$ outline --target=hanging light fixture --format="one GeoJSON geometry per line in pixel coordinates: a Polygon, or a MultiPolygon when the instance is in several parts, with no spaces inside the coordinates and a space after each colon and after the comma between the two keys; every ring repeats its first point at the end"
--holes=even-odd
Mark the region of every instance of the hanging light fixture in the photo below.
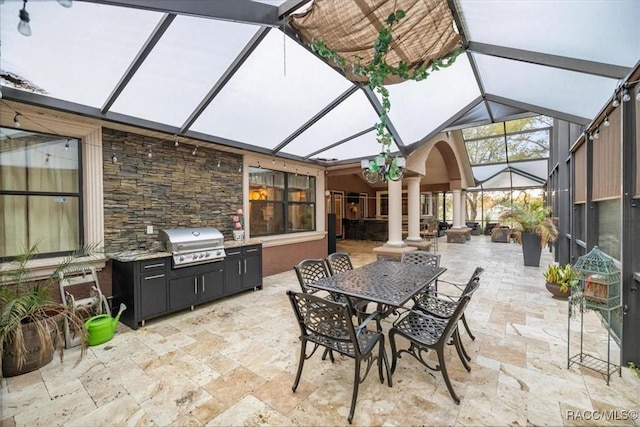
{"type": "Polygon", "coordinates": [[[406,159],[401,156],[392,157],[389,152],[382,152],[372,160],[362,160],[361,163],[364,178],[370,183],[374,183],[380,180],[387,182],[388,180],[397,181],[401,180],[404,176],[405,173],[406,159]]]}
{"type": "Polygon", "coordinates": [[[26,10],[26,6],[27,0],[23,0],[23,8],[19,12],[19,17],[20,21],[17,28],[18,28],[19,33],[25,36],[31,36],[32,32],[29,24],[30,20],[29,14],[26,10]]]}
{"type": "Polygon", "coordinates": [[[606,116],[603,122],[603,124],[605,127],[609,127],[610,126],[610,122],[609,121],[608,116],[606,116]]]}
{"type": "Polygon", "coordinates": [[[64,147],[65,151],[68,151],[69,147],[70,147],[70,143],[69,139],[67,139],[64,147]]]}
{"type": "Polygon", "coordinates": [[[58,3],[62,6],[68,8],[72,7],[72,3],[73,4],[72,0],[57,0],[58,3]]]}
{"type": "Polygon", "coordinates": [[[21,115],[20,113],[16,113],[13,120],[14,122],[15,127],[20,128],[21,126],[20,119],[21,115]]]}
{"type": "Polygon", "coordinates": [[[114,152],[111,157],[112,163],[115,164],[116,164],[118,160],[114,152]]]}
{"type": "Polygon", "coordinates": [[[631,98],[626,87],[623,89],[622,96],[622,101],[627,102],[631,100],[631,98]]]}
{"type": "Polygon", "coordinates": [[[593,139],[598,139],[600,137],[599,133],[599,129],[596,129],[596,130],[593,136],[595,138],[593,139]]]}
{"type": "Polygon", "coordinates": [[[195,148],[192,150],[191,154],[195,156],[197,152],[198,148],[196,145],[195,148]]]}
{"type": "Polygon", "coordinates": [[[612,102],[612,106],[615,108],[619,106],[619,102],[617,97],[617,93],[618,92],[614,93],[614,97],[612,102]]]}

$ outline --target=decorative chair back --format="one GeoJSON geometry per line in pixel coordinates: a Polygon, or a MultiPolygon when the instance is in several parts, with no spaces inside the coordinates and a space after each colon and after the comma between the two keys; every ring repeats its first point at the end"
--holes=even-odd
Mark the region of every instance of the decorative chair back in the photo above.
{"type": "Polygon", "coordinates": [[[462,296],[469,295],[469,296],[478,289],[479,285],[479,278],[485,270],[481,267],[477,267],[466,285],[462,292],[462,296]]]}
{"type": "Polygon", "coordinates": [[[433,254],[425,251],[418,251],[406,252],[402,253],[401,262],[403,263],[419,265],[424,265],[436,267],[439,267],[441,255],[437,254],[433,254]]]}
{"type": "Polygon", "coordinates": [[[349,303],[331,301],[312,294],[289,291],[287,293],[296,316],[302,335],[311,341],[339,351],[344,354],[354,357],[360,357],[360,350],[356,336],[355,329],[352,321],[353,311],[349,303]]]}
{"type": "Polygon", "coordinates": [[[326,259],[330,275],[334,275],[345,271],[352,270],[353,266],[350,257],[348,253],[341,252],[337,252],[329,255],[326,259]]]}
{"type": "Polygon", "coordinates": [[[305,259],[297,264],[294,268],[301,287],[302,291],[306,293],[315,293],[319,291],[317,289],[309,288],[308,285],[313,283],[322,278],[328,277],[329,275],[324,259],[305,259]]]}

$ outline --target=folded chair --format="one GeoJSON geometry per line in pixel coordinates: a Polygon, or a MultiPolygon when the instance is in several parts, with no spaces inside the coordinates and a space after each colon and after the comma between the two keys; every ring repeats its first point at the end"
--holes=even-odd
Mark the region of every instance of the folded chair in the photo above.
{"type": "Polygon", "coordinates": [[[377,362],[380,382],[384,384],[383,363],[385,367],[389,387],[392,386],[391,374],[384,346],[384,336],[381,332],[368,329],[367,324],[378,316],[377,312],[371,314],[362,322],[355,327],[352,321],[354,315],[353,310],[349,302],[343,303],[331,301],[311,294],[300,292],[289,291],[287,293],[297,320],[300,330],[301,346],[298,369],[292,389],[295,392],[299,383],[305,360],[309,359],[319,347],[323,347],[327,350],[335,351],[355,360],[355,371],[350,411],[348,417],[348,423],[352,422],[356,404],[359,384],[364,381],[374,362],[377,362]],[[360,376],[361,366],[363,361],[367,362],[364,376],[360,376]],[[307,354],[307,342],[314,344],[311,352],[307,354]],[[374,351],[377,344],[378,348],[377,356],[374,351]]]}
{"type": "Polygon", "coordinates": [[[411,310],[404,316],[395,321],[389,332],[389,339],[391,344],[392,360],[391,373],[395,372],[396,364],[402,353],[406,353],[412,356],[427,368],[436,371],[441,371],[448,390],[455,403],[459,405],[460,401],[453,388],[447,372],[444,351],[446,345],[452,340],[460,359],[467,370],[470,371],[470,367],[462,355],[457,327],[459,321],[470,300],[470,296],[463,296],[459,301],[453,314],[448,319],[444,319],[429,315],[419,310],[411,310]],[[433,350],[437,353],[438,364],[432,367],[425,359],[425,355],[429,350],[433,350]],[[410,342],[409,349],[398,349],[395,340],[397,335],[403,337],[410,342]]]}

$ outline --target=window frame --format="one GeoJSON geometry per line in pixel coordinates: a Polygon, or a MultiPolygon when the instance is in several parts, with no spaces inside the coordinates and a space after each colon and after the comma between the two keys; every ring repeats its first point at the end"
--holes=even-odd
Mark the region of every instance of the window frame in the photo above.
{"type": "Polygon", "coordinates": [[[249,177],[249,195],[248,199],[249,205],[249,217],[252,218],[252,207],[258,205],[268,203],[275,205],[280,205],[282,212],[282,219],[283,223],[280,225],[283,232],[256,232],[254,224],[250,221],[250,231],[251,237],[260,237],[297,234],[301,233],[316,232],[318,223],[317,214],[318,203],[316,194],[318,182],[315,176],[307,175],[307,177],[313,185],[309,185],[308,191],[313,197],[313,201],[295,201],[289,200],[290,178],[295,176],[299,176],[300,174],[275,169],[271,169],[262,167],[258,168],[250,167],[248,175],[249,177]],[[272,173],[279,173],[283,175],[282,200],[274,199],[262,199],[254,200],[251,196],[254,190],[251,189],[251,176],[255,170],[268,171],[272,173]],[[290,226],[289,215],[289,208],[295,206],[308,206],[313,213],[313,219],[311,228],[303,230],[292,230],[290,226]]]}
{"type": "MultiPolygon", "coordinates": [[[[83,141],[81,137],[41,132],[30,129],[25,129],[26,132],[51,138],[56,141],[67,139],[76,141],[77,153],[77,192],[48,191],[38,190],[33,191],[28,189],[22,190],[6,190],[0,187],[0,196],[12,196],[37,197],[41,196],[54,197],[72,197],[77,199],[77,223],[78,237],[77,246],[72,249],[67,251],[45,252],[37,252],[33,255],[35,259],[56,257],[69,255],[84,245],[84,237],[85,233],[84,220],[84,190],[83,149],[83,141]]],[[[13,260],[19,254],[10,254],[0,255],[0,262],[5,262],[13,260]]],[[[26,224],[27,230],[30,228],[29,213],[27,209],[27,219],[26,224]]],[[[5,133],[5,130],[11,131],[11,128],[0,126],[0,132],[5,133]]],[[[28,238],[26,244],[31,245],[28,238]]],[[[25,170],[28,170],[28,166],[25,166],[25,170]]],[[[27,232],[27,238],[29,235],[29,231],[27,232]]]]}

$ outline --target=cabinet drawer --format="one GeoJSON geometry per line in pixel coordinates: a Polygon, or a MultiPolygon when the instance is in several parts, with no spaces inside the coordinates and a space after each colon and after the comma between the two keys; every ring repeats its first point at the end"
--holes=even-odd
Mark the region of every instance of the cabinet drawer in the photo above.
{"type": "Polygon", "coordinates": [[[242,252],[244,256],[259,255],[261,255],[262,247],[261,245],[254,245],[252,246],[246,246],[242,248],[242,252]]]}
{"type": "Polygon", "coordinates": [[[166,269],[167,263],[167,258],[158,258],[156,259],[145,260],[139,262],[139,269],[141,274],[145,274],[148,272],[155,272],[166,269]]]}

